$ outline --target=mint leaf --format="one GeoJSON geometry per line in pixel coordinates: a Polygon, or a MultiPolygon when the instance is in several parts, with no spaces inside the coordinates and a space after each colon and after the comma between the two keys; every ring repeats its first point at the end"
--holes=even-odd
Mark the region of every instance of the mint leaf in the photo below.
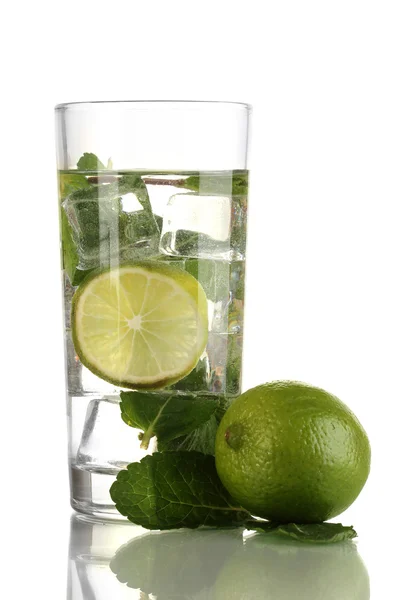
{"type": "Polygon", "coordinates": [[[357,534],[353,527],[349,526],[344,526],[339,523],[303,524],[296,524],[292,523],[286,524],[279,524],[267,521],[261,521],[253,520],[246,523],[246,528],[250,530],[254,530],[261,533],[266,533],[293,538],[301,542],[320,543],[335,543],[356,538],[357,534]]]}
{"type": "Polygon", "coordinates": [[[249,514],[238,505],[224,488],[217,474],[214,458],[197,452],[166,452],[144,457],[139,463],[132,463],[118,474],[117,478],[109,490],[118,511],[132,522],[150,529],[196,528],[203,525],[210,526],[239,526],[249,519],[249,514]]]}
{"type": "Polygon", "coordinates": [[[76,287],[80,285],[84,280],[93,270],[94,269],[89,269],[83,270],[79,268],[75,268],[77,269],[74,271],[73,275],[70,279],[71,285],[76,287]]]}
{"type": "Polygon", "coordinates": [[[147,449],[151,438],[156,435],[159,443],[167,442],[189,433],[210,419],[217,409],[218,405],[217,401],[211,397],[186,394],[182,395],[160,393],[120,392],[120,404],[122,420],[129,426],[143,430],[143,435],[141,439],[141,448],[147,449]]]}
{"type": "Polygon", "coordinates": [[[280,524],[270,521],[265,521],[254,519],[255,520],[250,520],[245,523],[246,530],[256,531],[259,533],[272,533],[276,534],[280,524]]]}
{"type": "Polygon", "coordinates": [[[84,171],[97,171],[106,169],[105,165],[101,162],[95,154],[91,153],[84,153],[82,157],[78,160],[77,165],[77,169],[84,171]]]}
{"type": "Polygon", "coordinates": [[[110,563],[110,568],[120,582],[133,589],[140,590],[145,599],[151,594],[159,599],[206,598],[214,597],[213,591],[223,565],[237,553],[243,550],[242,528],[219,530],[171,531],[160,533],[150,533],[135,538],[119,548],[110,563]]]}
{"type": "Polygon", "coordinates": [[[219,423],[215,415],[212,415],[208,421],[187,435],[165,442],[158,442],[158,450],[163,452],[168,451],[195,451],[210,455],[215,455],[215,439],[219,423]]]}
{"type": "Polygon", "coordinates": [[[217,397],[218,405],[215,414],[212,415],[208,421],[187,435],[167,442],[158,442],[158,447],[159,451],[196,451],[211,455],[215,455],[215,442],[216,434],[219,424],[231,401],[232,400],[224,397],[217,397]]]}

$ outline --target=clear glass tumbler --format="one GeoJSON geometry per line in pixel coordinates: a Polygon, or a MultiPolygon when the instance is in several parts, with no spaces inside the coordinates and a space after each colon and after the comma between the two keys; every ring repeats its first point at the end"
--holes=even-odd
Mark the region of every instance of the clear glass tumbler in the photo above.
{"type": "Polygon", "coordinates": [[[241,381],[247,205],[248,188],[247,149],[250,108],[247,104],[222,102],[124,101],[62,104],[56,107],[57,148],[62,266],[63,273],[71,502],[74,509],[91,514],[118,516],[108,492],[119,470],[156,450],[193,449],[213,454],[213,441],[219,418],[229,401],[241,392],[241,381]],[[213,417],[182,422],[190,402],[208,408],[213,401],[213,417]]]}

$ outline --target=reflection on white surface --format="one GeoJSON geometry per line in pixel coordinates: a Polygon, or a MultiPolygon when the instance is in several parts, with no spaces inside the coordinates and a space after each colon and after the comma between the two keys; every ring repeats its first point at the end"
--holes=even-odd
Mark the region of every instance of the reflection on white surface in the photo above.
{"type": "Polygon", "coordinates": [[[68,600],[291,600],[370,600],[368,573],[358,553],[356,544],[349,542],[324,546],[305,544],[234,530],[182,530],[159,533],[150,532],[125,522],[103,522],[77,515],[71,519],[71,537],[70,542],[68,600]]]}

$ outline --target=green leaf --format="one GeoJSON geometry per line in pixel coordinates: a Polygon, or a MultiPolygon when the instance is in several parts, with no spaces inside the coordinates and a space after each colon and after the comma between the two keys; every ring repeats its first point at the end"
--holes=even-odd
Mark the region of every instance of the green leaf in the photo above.
{"type": "Polygon", "coordinates": [[[246,522],[245,525],[246,529],[253,531],[257,531],[259,533],[272,533],[276,534],[280,524],[270,521],[266,521],[255,519],[246,522]]]}
{"type": "Polygon", "coordinates": [[[258,532],[288,537],[295,539],[302,542],[317,543],[335,543],[355,538],[358,535],[352,526],[344,526],[339,523],[303,524],[297,524],[293,523],[285,524],[279,524],[267,521],[261,521],[254,520],[246,522],[246,528],[250,530],[254,530],[258,532]]]}
{"type": "Polygon", "coordinates": [[[141,461],[128,465],[127,469],[120,472],[109,491],[118,511],[132,522],[150,529],[196,528],[200,526],[240,526],[251,516],[239,506],[224,488],[217,474],[214,458],[197,452],[166,452],[144,457],[141,461]]]}
{"type": "Polygon", "coordinates": [[[219,423],[215,415],[212,415],[208,421],[193,431],[186,435],[166,442],[158,442],[158,450],[163,452],[168,451],[195,451],[210,455],[215,455],[215,439],[219,423]]]}
{"type": "Polygon", "coordinates": [[[77,168],[82,171],[97,171],[106,169],[105,165],[101,162],[95,154],[91,153],[84,153],[82,157],[78,160],[77,164],[77,168]]]}
{"type": "Polygon", "coordinates": [[[132,427],[143,430],[143,435],[141,439],[141,448],[147,449],[151,438],[156,435],[159,443],[166,442],[187,434],[206,422],[216,412],[218,405],[217,401],[211,397],[187,394],[183,395],[159,393],[121,392],[120,399],[121,416],[125,423],[132,427]]]}
{"type": "Polygon", "coordinates": [[[76,268],[74,272],[70,278],[71,285],[76,287],[80,285],[84,280],[93,270],[94,269],[89,269],[83,270],[79,268],[76,268]]]}
{"type": "Polygon", "coordinates": [[[215,442],[216,434],[219,424],[231,401],[232,400],[224,397],[218,397],[218,406],[216,412],[212,415],[208,421],[187,435],[167,442],[158,442],[158,451],[196,451],[211,455],[215,455],[215,442]]]}

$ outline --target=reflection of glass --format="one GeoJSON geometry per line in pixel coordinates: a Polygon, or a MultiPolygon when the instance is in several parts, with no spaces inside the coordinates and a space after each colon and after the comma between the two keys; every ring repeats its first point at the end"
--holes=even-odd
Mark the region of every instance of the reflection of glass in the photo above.
{"type": "Polygon", "coordinates": [[[185,530],[160,532],[146,532],[141,528],[122,522],[101,522],[90,518],[74,516],[71,523],[68,600],[292,600],[370,600],[368,573],[353,542],[349,542],[324,546],[307,544],[259,535],[248,535],[240,530],[185,530]]]}
{"type": "Polygon", "coordinates": [[[133,600],[140,598],[140,594],[127,589],[118,582],[109,567],[110,562],[117,549],[136,535],[141,535],[144,530],[127,522],[119,521],[110,522],[97,520],[85,516],[77,515],[72,517],[71,524],[68,573],[68,589],[67,600],[133,600]]]}

